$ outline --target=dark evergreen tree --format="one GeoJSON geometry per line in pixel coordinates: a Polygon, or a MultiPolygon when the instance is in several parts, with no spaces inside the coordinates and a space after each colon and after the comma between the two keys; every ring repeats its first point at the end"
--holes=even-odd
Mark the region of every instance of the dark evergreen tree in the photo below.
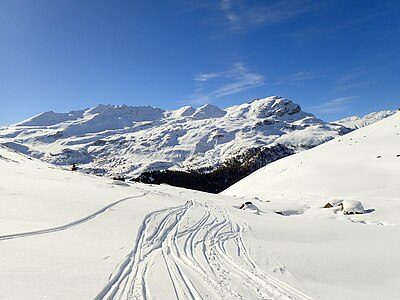
{"type": "Polygon", "coordinates": [[[138,178],[131,180],[138,182],[158,184],[164,183],[175,186],[193,189],[213,193],[219,193],[250,174],[256,170],[272,162],[289,155],[293,154],[294,150],[279,144],[274,146],[268,147],[251,148],[247,150],[242,154],[228,160],[222,165],[213,170],[207,169],[190,170],[186,172],[182,171],[177,171],[167,170],[143,172],[138,178]]]}

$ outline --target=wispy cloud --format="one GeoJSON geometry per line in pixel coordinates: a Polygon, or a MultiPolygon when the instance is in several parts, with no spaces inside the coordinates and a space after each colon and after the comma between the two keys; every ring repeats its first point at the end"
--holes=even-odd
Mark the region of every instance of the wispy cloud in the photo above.
{"type": "Polygon", "coordinates": [[[176,14],[192,12],[194,11],[208,9],[215,9],[216,3],[215,5],[215,1],[209,0],[204,0],[200,1],[196,0],[170,0],[170,2],[174,5],[175,11],[176,14]]]}
{"type": "Polygon", "coordinates": [[[245,65],[241,62],[233,64],[231,69],[222,72],[206,73],[198,73],[193,79],[196,83],[196,88],[195,93],[190,98],[190,102],[196,104],[202,104],[211,102],[215,99],[225,96],[232,95],[248,89],[254,88],[264,84],[264,75],[249,71],[245,65]],[[220,84],[210,89],[207,85],[209,83],[213,83],[217,78],[220,84]]]}
{"type": "Polygon", "coordinates": [[[294,85],[298,83],[303,81],[312,80],[320,77],[320,72],[299,71],[294,73],[289,74],[277,77],[277,79],[275,83],[277,85],[284,85],[282,84],[294,85]]]}
{"type": "Polygon", "coordinates": [[[351,90],[362,88],[364,88],[372,84],[374,84],[378,81],[365,81],[363,82],[357,82],[342,84],[338,85],[334,90],[336,92],[346,91],[351,90]]]}
{"type": "Polygon", "coordinates": [[[255,3],[254,1],[238,0],[220,0],[220,7],[227,19],[232,29],[238,31],[247,31],[258,27],[262,25],[272,24],[286,21],[304,14],[315,10],[322,5],[324,1],[296,0],[279,0],[267,1],[259,3],[255,3]]]}
{"type": "Polygon", "coordinates": [[[199,73],[194,77],[194,81],[200,82],[204,82],[209,80],[214,79],[220,76],[218,73],[199,73]]]}
{"type": "Polygon", "coordinates": [[[359,98],[359,96],[349,96],[347,97],[342,97],[330,100],[323,103],[319,105],[312,107],[307,108],[305,109],[314,113],[333,113],[340,112],[346,110],[349,106],[355,99],[359,98]]]}
{"type": "Polygon", "coordinates": [[[367,78],[368,76],[369,71],[362,67],[358,67],[360,68],[355,68],[348,71],[343,75],[336,80],[336,83],[334,88],[333,89],[334,92],[338,92],[356,89],[363,88],[369,85],[376,83],[376,82],[367,78]]]}

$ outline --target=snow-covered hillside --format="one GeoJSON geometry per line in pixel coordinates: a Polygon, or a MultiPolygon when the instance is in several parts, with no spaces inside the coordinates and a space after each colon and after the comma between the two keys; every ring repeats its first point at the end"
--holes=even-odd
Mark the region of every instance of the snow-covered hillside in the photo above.
{"type": "Polygon", "coordinates": [[[281,160],[268,166],[229,189],[225,194],[242,195],[238,197],[209,194],[162,185],[149,185],[122,182],[64,170],[9,150],[0,146],[0,249],[1,265],[0,280],[1,298],[10,299],[397,299],[399,294],[400,262],[398,258],[400,229],[399,136],[400,113],[384,120],[312,149],[281,160]],[[362,202],[366,213],[361,215],[344,215],[336,208],[320,208],[329,201],[336,205],[338,197],[345,200],[358,200],[362,202]]]}
{"type": "Polygon", "coordinates": [[[0,147],[0,198],[2,209],[0,220],[0,247],[1,265],[0,280],[1,298],[6,299],[192,299],[287,299],[291,298],[310,299],[302,290],[303,286],[291,276],[284,277],[269,270],[280,267],[280,263],[270,253],[270,261],[261,263],[264,267],[258,266],[251,256],[248,241],[254,239],[247,223],[238,215],[231,198],[164,186],[155,186],[120,182],[62,170],[31,158],[22,156],[0,147]]]}
{"type": "MultiPolygon", "coordinates": [[[[277,161],[257,171],[224,191],[223,195],[234,195],[248,199],[256,197],[255,203],[260,203],[261,208],[277,211],[294,224],[292,233],[279,229],[278,225],[266,226],[262,229],[271,234],[272,241],[280,233],[282,237],[295,240],[292,245],[301,245],[301,251],[296,247],[284,250],[281,254],[291,261],[301,276],[312,281],[326,281],[326,288],[336,285],[342,286],[343,296],[335,299],[378,299],[382,297],[386,299],[397,299],[400,292],[400,261],[397,256],[400,246],[400,112],[381,121],[353,132],[312,149],[277,161]],[[343,215],[336,205],[343,200],[361,201],[365,208],[365,214],[357,215],[343,215]],[[320,271],[313,273],[305,269],[310,265],[319,265],[320,271]],[[318,227],[304,231],[304,224],[308,222],[318,227]],[[331,202],[334,208],[321,208],[331,202]],[[354,289],[359,289],[360,295],[355,294],[354,289]],[[314,241],[311,245],[310,238],[314,241]]],[[[270,246],[281,251],[281,243],[274,241],[270,246]]]]}
{"type": "Polygon", "coordinates": [[[361,128],[372,124],[394,114],[399,111],[393,110],[383,110],[385,111],[374,112],[366,115],[362,117],[357,116],[353,116],[342,119],[334,122],[335,124],[339,124],[344,126],[348,128],[355,129],[361,128]]]}
{"type": "Polygon", "coordinates": [[[81,169],[98,174],[137,176],[145,171],[170,169],[181,170],[207,168],[214,168],[222,164],[228,159],[239,155],[250,149],[268,147],[279,144],[298,152],[316,146],[348,131],[344,126],[327,123],[301,110],[300,106],[286,99],[274,96],[231,107],[224,110],[209,104],[195,109],[189,106],[173,111],[165,111],[158,108],[100,105],[94,108],[66,113],[46,112],[17,124],[0,128],[0,143],[51,163],[62,165],[78,164],[81,169]]]}
{"type": "Polygon", "coordinates": [[[395,200],[400,194],[400,112],[388,118],[335,139],[315,148],[277,161],[255,172],[246,178],[226,190],[224,194],[231,194],[251,196],[259,196],[265,198],[276,197],[289,198],[301,196],[308,196],[316,201],[323,201],[328,198],[353,197],[382,199],[383,195],[391,195],[395,200]]]}

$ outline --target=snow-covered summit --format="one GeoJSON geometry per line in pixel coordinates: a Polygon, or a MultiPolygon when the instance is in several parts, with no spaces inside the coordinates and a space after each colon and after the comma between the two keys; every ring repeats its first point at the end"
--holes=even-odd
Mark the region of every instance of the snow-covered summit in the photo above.
{"type": "Polygon", "coordinates": [[[233,106],[226,109],[229,117],[244,118],[259,118],[278,117],[276,118],[282,117],[286,115],[290,116],[301,112],[301,108],[300,105],[296,104],[291,101],[287,99],[276,96],[260,99],[256,99],[250,102],[239,105],[233,106]]]}
{"type": "Polygon", "coordinates": [[[148,106],[138,106],[116,105],[99,105],[94,108],[88,109],[85,113],[85,115],[99,115],[115,119],[126,119],[132,122],[148,121],[162,118],[165,111],[159,108],[148,106]]]}
{"type": "MultiPolygon", "coordinates": [[[[16,126],[52,126],[70,121],[77,121],[80,125],[92,123],[97,123],[99,124],[105,122],[112,127],[108,129],[114,129],[125,126],[130,126],[135,122],[155,120],[163,118],[165,110],[149,106],[138,106],[116,105],[106,105],[100,104],[95,107],[77,111],[72,111],[68,113],[56,113],[52,111],[43,113],[16,124],[16,126]]],[[[98,131],[102,130],[101,128],[106,126],[100,126],[98,131]]]]}
{"type": "Polygon", "coordinates": [[[30,118],[15,124],[15,126],[50,126],[67,121],[71,121],[76,120],[83,117],[85,110],[82,110],[78,111],[72,111],[68,113],[57,113],[53,111],[50,111],[42,113],[30,118]]]}
{"type": "Polygon", "coordinates": [[[221,109],[214,105],[208,104],[206,104],[196,109],[193,115],[193,118],[196,119],[202,119],[219,118],[223,117],[226,113],[225,111],[221,109]]]}
{"type": "Polygon", "coordinates": [[[167,112],[166,113],[166,117],[177,118],[187,117],[192,115],[194,114],[196,110],[193,107],[189,106],[185,106],[180,108],[179,109],[167,112]]]}

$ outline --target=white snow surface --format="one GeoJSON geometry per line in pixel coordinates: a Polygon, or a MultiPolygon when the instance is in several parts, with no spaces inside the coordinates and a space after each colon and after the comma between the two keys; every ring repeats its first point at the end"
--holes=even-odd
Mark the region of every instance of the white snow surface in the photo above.
{"type": "Polygon", "coordinates": [[[281,257],[286,255],[286,263],[293,266],[291,270],[307,281],[314,291],[323,287],[318,285],[324,280],[326,289],[321,298],[326,299],[397,299],[400,292],[400,261],[397,255],[400,249],[400,112],[371,125],[357,130],[312,149],[287,157],[263,167],[227,189],[222,194],[248,199],[256,197],[264,201],[272,201],[264,207],[274,208],[284,213],[286,219],[290,219],[293,231],[288,232],[288,227],[281,229],[274,224],[272,228],[265,226],[265,234],[270,236],[269,248],[280,251],[281,257]],[[365,209],[362,215],[343,215],[337,207],[329,208],[321,208],[327,203],[356,203],[361,201],[365,209]],[[283,239],[293,240],[289,243],[293,249],[284,249],[285,241],[278,242],[274,239],[278,237],[279,231],[283,239]],[[341,286],[341,296],[334,291],[333,286],[341,286]],[[309,271],[310,265],[319,266],[319,271],[309,271]],[[343,199],[339,201],[330,199],[343,199]]]}
{"type": "Polygon", "coordinates": [[[400,113],[391,117],[315,148],[278,161],[256,172],[226,191],[223,195],[215,195],[161,185],[148,185],[110,180],[105,178],[68,171],[20,154],[0,146],[0,199],[2,209],[0,213],[0,251],[1,263],[0,282],[1,298],[6,299],[397,299],[400,292],[400,262],[398,255],[400,248],[400,181],[399,133],[400,113]],[[337,208],[321,209],[326,202],[337,198],[363,201],[366,214],[348,216],[338,213],[337,208]],[[259,214],[236,208],[249,200],[259,209],[259,214]],[[277,215],[275,211],[284,211],[285,216],[277,215]]]}
{"type": "Polygon", "coordinates": [[[398,111],[396,110],[383,110],[385,111],[373,112],[362,117],[357,116],[353,116],[342,119],[334,122],[334,123],[342,125],[348,128],[355,129],[361,128],[372,124],[396,113],[398,111]]]}
{"type": "Polygon", "coordinates": [[[340,203],[341,208],[342,212],[346,214],[353,213],[363,214],[365,211],[365,210],[361,202],[360,201],[352,200],[345,200],[340,203]]]}
{"type": "Polygon", "coordinates": [[[47,112],[16,124],[0,128],[0,143],[34,157],[59,165],[71,165],[75,163],[83,170],[98,174],[137,176],[144,171],[167,169],[177,169],[181,170],[205,168],[219,166],[229,158],[235,157],[250,148],[271,146],[281,144],[298,151],[310,148],[332,139],[347,130],[341,125],[327,123],[302,110],[299,105],[278,96],[273,96],[224,109],[208,104],[196,109],[188,106],[170,112],[148,106],[140,107],[101,105],[94,108],[66,113],[47,112]]]}
{"type": "Polygon", "coordinates": [[[224,194],[263,198],[267,199],[271,197],[285,197],[310,196],[315,201],[329,202],[330,198],[357,197],[362,199],[353,199],[363,201],[363,197],[380,199],[383,195],[391,195],[395,198],[400,195],[400,114],[398,113],[390,117],[371,125],[341,136],[315,148],[278,160],[258,170],[226,190],[224,194]]]}
{"type": "Polygon", "coordinates": [[[235,200],[231,198],[170,187],[165,185],[157,186],[126,183],[60,169],[0,147],[0,199],[2,208],[0,216],[0,253],[1,261],[0,286],[2,299],[288,299],[293,298],[310,299],[312,293],[291,275],[275,274],[272,269],[282,266],[273,254],[262,246],[262,241],[254,238],[248,222],[241,216],[244,211],[233,207],[235,200]],[[261,265],[257,265],[255,252],[262,253],[261,265]]]}

